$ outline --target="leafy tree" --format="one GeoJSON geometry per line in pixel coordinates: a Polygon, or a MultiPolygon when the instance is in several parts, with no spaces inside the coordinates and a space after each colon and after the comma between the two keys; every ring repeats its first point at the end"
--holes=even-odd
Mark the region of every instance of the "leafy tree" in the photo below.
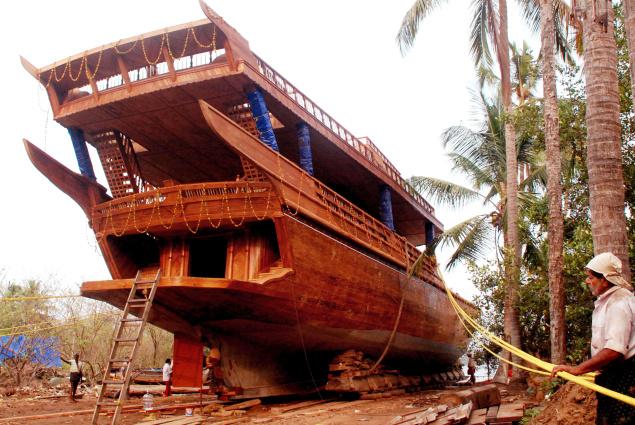
{"type": "MultiPolygon", "coordinates": [[[[436,202],[445,204],[458,209],[470,202],[478,201],[492,209],[488,212],[471,217],[443,232],[432,244],[431,249],[448,245],[457,246],[447,265],[450,269],[460,261],[474,261],[486,258],[494,245],[498,259],[503,257],[503,252],[500,242],[503,234],[506,230],[504,218],[507,213],[505,141],[504,136],[504,110],[500,100],[489,100],[481,93],[475,102],[483,114],[483,121],[480,129],[475,131],[464,126],[449,127],[442,135],[442,143],[449,151],[448,155],[454,171],[460,173],[468,179],[471,187],[466,187],[446,181],[429,177],[415,176],[410,179],[411,184],[426,196],[436,202]]],[[[520,183],[522,190],[520,197],[522,206],[534,200],[533,191],[539,184],[544,175],[539,167],[534,167],[533,147],[534,139],[528,137],[518,138],[517,157],[518,163],[535,170],[520,183]]]]}

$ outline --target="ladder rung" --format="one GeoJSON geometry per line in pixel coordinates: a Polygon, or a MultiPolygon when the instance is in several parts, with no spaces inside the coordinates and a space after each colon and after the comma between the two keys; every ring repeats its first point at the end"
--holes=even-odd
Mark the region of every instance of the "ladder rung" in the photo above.
{"type": "Polygon", "coordinates": [[[130,362],[130,358],[117,358],[115,359],[111,359],[110,358],[109,363],[128,363],[130,362]]]}
{"type": "Polygon", "coordinates": [[[117,338],[113,340],[116,342],[137,342],[138,340],[138,338],[117,338]]]}
{"type": "Polygon", "coordinates": [[[142,303],[144,304],[148,302],[148,300],[144,298],[138,299],[140,298],[134,298],[136,299],[132,299],[128,300],[128,303],[131,304],[138,304],[142,303]]]}
{"type": "Polygon", "coordinates": [[[154,284],[155,280],[153,279],[146,279],[142,280],[136,281],[134,283],[138,285],[141,284],[154,284]]]}
{"type": "Polygon", "coordinates": [[[118,401],[114,402],[110,401],[105,402],[101,401],[98,401],[96,404],[100,406],[109,406],[113,407],[120,406],[119,402],[118,401]]]}
{"type": "Polygon", "coordinates": [[[124,381],[107,380],[103,380],[102,383],[105,385],[123,385],[124,383],[124,381]]]}
{"type": "Polygon", "coordinates": [[[141,322],[144,320],[140,318],[128,318],[126,319],[121,319],[121,322],[141,322]]]}

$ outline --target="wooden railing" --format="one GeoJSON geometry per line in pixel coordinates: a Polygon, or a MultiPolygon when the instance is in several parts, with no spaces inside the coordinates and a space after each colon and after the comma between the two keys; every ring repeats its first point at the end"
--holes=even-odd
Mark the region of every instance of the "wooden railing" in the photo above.
{"type": "MultiPolygon", "coordinates": [[[[393,232],[381,222],[332,190],[315,180],[317,197],[321,200],[329,216],[330,224],[341,229],[342,233],[350,234],[364,244],[368,244],[396,259],[406,268],[410,268],[422,253],[405,238],[393,232]]],[[[435,266],[431,260],[425,260],[420,274],[437,286],[441,285],[435,266]]]]}
{"type": "Polygon", "coordinates": [[[315,118],[327,128],[329,132],[358,152],[372,164],[380,169],[411,196],[427,212],[434,215],[434,209],[408,182],[403,179],[397,169],[385,156],[370,139],[366,137],[358,138],[354,136],[321,108],[261,59],[257,56],[258,64],[258,71],[278,88],[297,105],[315,118]]]}
{"type": "Polygon", "coordinates": [[[230,182],[198,183],[166,187],[119,198],[94,206],[91,216],[91,222],[95,233],[101,236],[162,231],[185,228],[194,233],[200,228],[219,227],[223,222],[228,225],[240,226],[244,221],[260,220],[271,215],[275,211],[280,209],[276,196],[268,182],[253,182],[239,181],[230,182]]]}

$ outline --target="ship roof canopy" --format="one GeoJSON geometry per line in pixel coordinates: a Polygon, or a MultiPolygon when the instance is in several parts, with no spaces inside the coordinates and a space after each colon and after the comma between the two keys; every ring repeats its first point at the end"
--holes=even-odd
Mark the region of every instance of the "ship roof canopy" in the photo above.
{"type": "Polygon", "coordinates": [[[131,37],[89,50],[37,69],[22,57],[23,66],[47,89],[55,120],[64,126],[82,129],[89,142],[96,146],[111,130],[119,131],[133,141],[144,179],[158,187],[165,179],[183,183],[207,181],[232,180],[242,171],[240,158],[210,131],[201,113],[198,101],[203,100],[236,120],[244,119],[244,111],[248,106],[245,91],[256,86],[261,88],[273,120],[275,132],[281,154],[298,163],[296,124],[305,121],[310,129],[315,176],[372,215],[379,215],[380,188],[385,185],[391,188],[396,231],[416,245],[425,243],[425,223],[432,224],[438,233],[443,226],[434,214],[434,210],[400,175],[396,168],[369,139],[354,136],[313,101],[252,52],[247,41],[210,8],[203,4],[203,10],[208,18],[131,37]]]}

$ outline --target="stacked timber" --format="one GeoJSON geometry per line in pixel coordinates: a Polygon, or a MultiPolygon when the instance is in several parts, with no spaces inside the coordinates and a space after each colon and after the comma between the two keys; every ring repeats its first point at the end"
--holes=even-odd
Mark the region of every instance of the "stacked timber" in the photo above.
{"type": "Polygon", "coordinates": [[[366,398],[374,398],[382,396],[391,396],[401,394],[407,391],[414,391],[426,388],[442,386],[457,381],[463,377],[459,369],[446,372],[424,375],[407,376],[401,375],[399,371],[384,369],[382,365],[375,365],[375,361],[365,356],[363,352],[356,350],[347,350],[333,359],[329,366],[328,382],[325,387],[326,390],[336,392],[357,393],[366,398]]]}
{"type": "Polygon", "coordinates": [[[477,425],[487,425],[491,424],[502,425],[512,425],[518,422],[524,416],[524,403],[501,403],[501,395],[497,386],[491,383],[491,385],[479,386],[466,390],[441,396],[438,405],[403,413],[393,418],[388,424],[393,425],[454,425],[458,424],[477,425]]]}

